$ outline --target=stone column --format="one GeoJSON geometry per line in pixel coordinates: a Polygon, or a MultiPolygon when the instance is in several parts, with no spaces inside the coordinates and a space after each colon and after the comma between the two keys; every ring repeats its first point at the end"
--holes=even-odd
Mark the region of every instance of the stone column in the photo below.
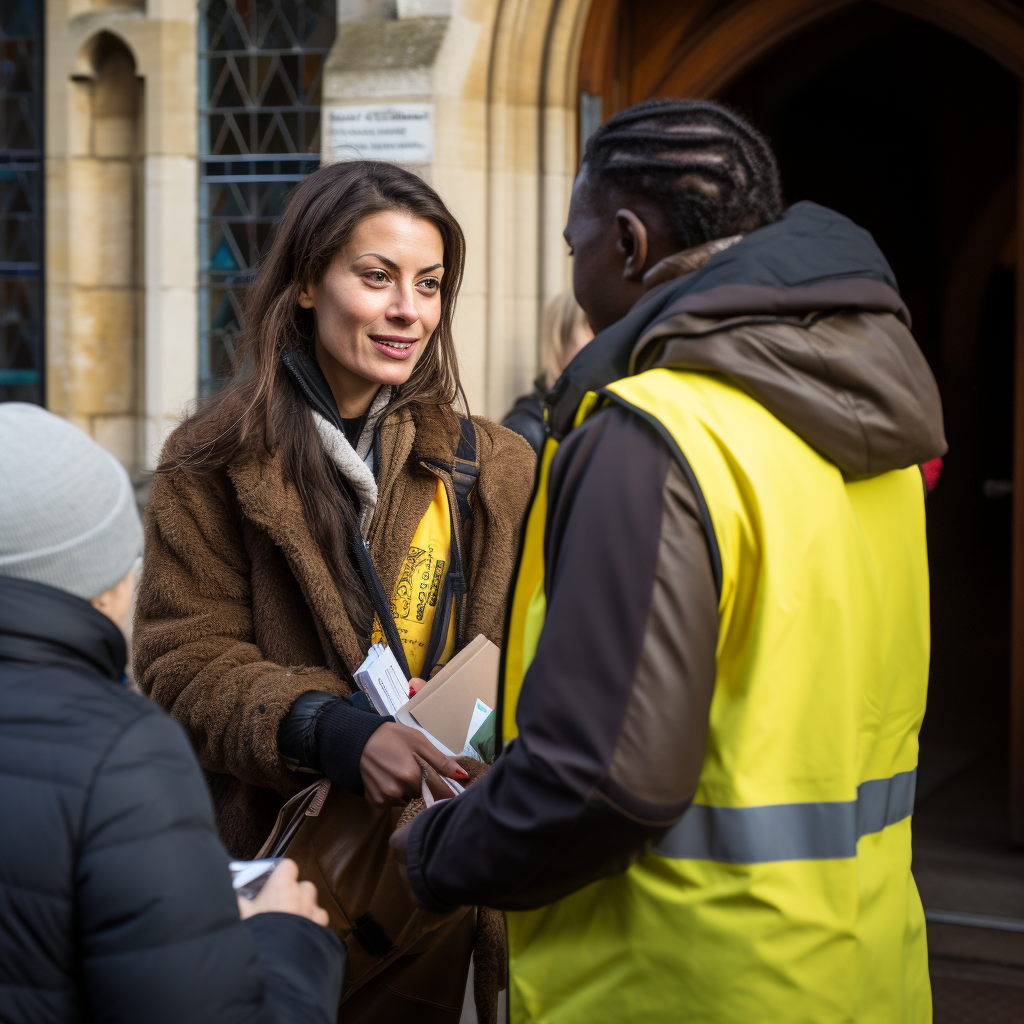
{"type": "Polygon", "coordinates": [[[149,19],[154,20],[149,41],[153,55],[153,67],[147,82],[148,94],[144,183],[145,267],[145,364],[144,387],[145,411],[144,442],[145,469],[154,469],[164,440],[194,403],[198,390],[198,141],[197,0],[148,0],[149,19]]]}
{"type": "Polygon", "coordinates": [[[70,417],[130,468],[135,468],[139,457],[137,427],[140,408],[139,381],[142,323],[139,264],[139,158],[143,86],[136,74],[134,58],[123,43],[110,33],[99,33],[90,48],[91,77],[77,75],[72,84],[75,108],[68,181],[69,199],[75,207],[68,223],[69,247],[68,286],[69,308],[68,337],[70,352],[67,380],[70,417]]]}

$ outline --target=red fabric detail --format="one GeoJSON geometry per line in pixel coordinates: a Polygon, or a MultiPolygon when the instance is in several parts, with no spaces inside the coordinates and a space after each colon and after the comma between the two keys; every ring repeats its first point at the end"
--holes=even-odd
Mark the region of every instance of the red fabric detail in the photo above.
{"type": "Polygon", "coordinates": [[[943,458],[935,458],[922,464],[921,468],[926,488],[928,492],[932,492],[935,488],[941,476],[944,466],[943,458]]]}

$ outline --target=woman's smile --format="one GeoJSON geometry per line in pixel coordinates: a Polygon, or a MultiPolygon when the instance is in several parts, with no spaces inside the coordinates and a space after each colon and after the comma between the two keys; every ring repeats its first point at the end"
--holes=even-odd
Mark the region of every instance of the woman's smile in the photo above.
{"type": "Polygon", "coordinates": [[[419,339],[395,335],[370,334],[369,338],[379,350],[391,358],[398,359],[408,359],[413,353],[413,347],[419,339]]]}

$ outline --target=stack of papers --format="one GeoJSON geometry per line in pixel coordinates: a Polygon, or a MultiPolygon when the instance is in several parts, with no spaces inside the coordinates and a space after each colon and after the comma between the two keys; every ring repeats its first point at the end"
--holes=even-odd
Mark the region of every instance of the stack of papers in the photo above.
{"type": "Polygon", "coordinates": [[[256,897],[282,858],[273,858],[251,861],[233,861],[229,863],[229,871],[231,872],[233,889],[240,895],[250,900],[256,897]]]}
{"type": "Polygon", "coordinates": [[[478,700],[489,710],[496,707],[498,674],[500,655],[498,648],[485,637],[480,634],[423,686],[415,696],[404,705],[404,710],[414,717],[417,723],[438,738],[449,749],[462,753],[467,741],[478,729],[471,730],[478,700]]]}
{"type": "Polygon", "coordinates": [[[409,701],[409,685],[393,654],[385,643],[378,643],[371,647],[366,658],[354,676],[356,683],[369,697],[378,713],[382,715],[396,716],[399,709],[409,701]]]}
{"type": "Polygon", "coordinates": [[[478,698],[470,724],[462,753],[486,764],[492,764],[496,758],[496,712],[478,698]]]}

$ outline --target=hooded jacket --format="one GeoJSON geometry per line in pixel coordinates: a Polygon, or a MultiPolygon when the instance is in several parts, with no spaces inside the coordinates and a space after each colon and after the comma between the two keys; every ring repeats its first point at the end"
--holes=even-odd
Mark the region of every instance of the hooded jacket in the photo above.
{"type": "Polygon", "coordinates": [[[183,730],[151,702],[122,686],[127,645],[116,625],[82,599],[43,584],[0,575],[0,815],[0,1018],[7,1024],[92,1021],[157,1024],[260,1024],[334,1021],[341,988],[344,950],[336,934],[293,914],[266,913],[240,921],[228,869],[229,857],[217,838],[211,802],[183,730]]]}
{"type": "Polygon", "coordinates": [[[677,822],[692,801],[703,763],[715,673],[718,615],[715,576],[696,495],[659,434],[633,414],[613,405],[571,430],[582,395],[643,369],[662,367],[720,374],[745,391],[848,476],[868,476],[921,463],[946,452],[937,386],[909,330],[910,319],[889,267],[868,233],[832,211],[801,202],[776,223],[723,246],[722,239],[663,261],[647,275],[652,288],[627,316],[603,332],[576,357],[550,395],[549,424],[562,443],[551,465],[545,540],[547,615],[517,706],[518,737],[481,782],[460,798],[431,808],[412,824],[407,844],[407,871],[416,896],[435,909],[469,901],[515,911],[540,907],[629,866],[677,822]]]}

